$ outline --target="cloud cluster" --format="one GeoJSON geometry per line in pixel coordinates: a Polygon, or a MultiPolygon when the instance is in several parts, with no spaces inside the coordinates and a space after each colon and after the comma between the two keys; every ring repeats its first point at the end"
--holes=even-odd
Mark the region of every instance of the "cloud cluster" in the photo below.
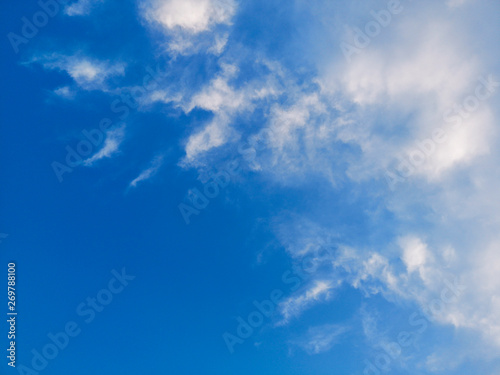
{"type": "MultiPolygon", "coordinates": [[[[340,52],[318,56],[316,77],[299,83],[297,74],[286,69],[278,62],[267,63],[269,70],[241,83],[239,72],[245,61],[233,58],[205,85],[190,95],[181,106],[187,114],[198,108],[213,114],[213,119],[187,136],[185,144],[186,157],[181,165],[188,167],[205,165],[230,152],[231,146],[243,136],[258,136],[263,130],[270,130],[268,146],[255,160],[255,168],[272,183],[286,187],[289,183],[310,180],[327,181],[333,190],[342,186],[357,192],[358,199],[376,199],[380,208],[393,214],[399,231],[375,247],[356,248],[344,245],[334,227],[329,234],[322,223],[317,229],[291,230],[283,244],[295,260],[319,243],[310,240],[316,237],[340,248],[336,258],[324,261],[331,266],[329,277],[323,272],[281,304],[282,324],[287,324],[320,301],[326,302],[340,281],[368,295],[380,294],[390,301],[406,301],[424,307],[441,293],[444,284],[456,277],[467,288],[454,303],[449,304],[433,318],[438,323],[476,332],[486,343],[500,347],[498,317],[500,306],[498,292],[499,240],[494,228],[498,225],[496,192],[500,187],[495,160],[499,159],[495,104],[499,100],[494,93],[496,79],[478,56],[469,38],[473,33],[465,28],[457,1],[447,5],[424,2],[416,6],[407,4],[406,12],[390,25],[391,32],[381,36],[349,62],[340,57],[340,52]],[[400,177],[403,181],[394,192],[387,188],[384,177],[388,169],[396,169],[406,160],[416,160],[416,150],[424,156],[424,161],[413,166],[416,171],[400,177]],[[243,113],[247,122],[256,107],[264,114],[257,125],[248,129],[239,123],[243,113]],[[436,135],[436,130],[446,140],[431,145],[426,141],[436,135]]],[[[173,3],[167,2],[148,16],[169,30],[179,30],[192,35],[202,33],[220,23],[228,23],[233,12],[207,1],[199,10],[186,15],[182,12],[194,3],[188,2],[174,12],[167,11],[173,3]]],[[[328,344],[307,347],[307,352],[314,353],[329,347],[329,339],[320,337],[315,341],[328,344]]],[[[340,45],[343,34],[331,37],[340,45]]],[[[436,363],[436,358],[428,358],[428,363],[436,363]]]]}
{"type": "MultiPolygon", "coordinates": [[[[445,8],[428,2],[408,9],[383,42],[375,42],[350,62],[337,58],[326,60],[323,55],[318,61],[317,87],[291,84],[285,86],[286,100],[271,104],[266,121],[260,128],[271,128],[273,136],[268,152],[258,158],[259,169],[270,181],[287,184],[290,180],[302,181],[306,177],[330,180],[333,190],[340,184],[350,187],[362,197],[376,197],[380,207],[394,215],[399,232],[376,247],[360,248],[342,246],[336,260],[332,262],[331,279],[319,278],[313,279],[306,291],[300,291],[283,303],[281,310],[285,323],[324,298],[330,289],[329,283],[339,279],[368,295],[381,294],[390,301],[412,302],[424,308],[442,292],[443,286],[455,278],[466,288],[457,299],[433,317],[435,322],[460,329],[483,339],[483,353],[500,352],[499,326],[495,316],[499,315],[498,272],[500,243],[497,233],[499,203],[495,192],[500,189],[498,174],[499,147],[497,122],[499,97],[496,90],[498,80],[470,41],[473,30],[467,29],[456,7],[445,8]],[[413,166],[416,171],[400,178],[404,181],[392,192],[385,183],[384,174],[390,168],[396,169],[403,161],[415,159],[415,149],[424,156],[424,161],[413,166]],[[423,148],[438,130],[447,136],[445,141],[423,148]]],[[[308,240],[312,235],[294,230],[283,244],[289,249],[308,240]]],[[[431,369],[438,361],[436,355],[422,359],[431,369]]],[[[456,365],[467,358],[465,354],[457,358],[456,365]]],[[[226,135],[235,128],[226,126],[226,135]]],[[[297,258],[297,250],[290,253],[297,258]]],[[[316,230],[313,236],[324,231],[316,230]]]]}
{"type": "MultiPolygon", "coordinates": [[[[201,54],[208,61],[202,68],[190,71],[184,59],[177,63],[197,78],[195,86],[164,82],[147,95],[148,102],[172,106],[187,116],[203,112],[203,120],[186,130],[180,167],[202,169],[230,155],[241,138],[252,140],[266,136],[266,147],[258,152],[251,167],[270,187],[286,193],[290,185],[304,189],[303,194],[313,206],[321,205],[321,216],[283,214],[288,220],[279,220],[275,234],[295,262],[323,245],[339,248],[335,255],[320,259],[323,269],[279,306],[281,325],[292,324],[308,309],[333,299],[333,291],[343,284],[368,296],[381,296],[395,305],[412,304],[426,308],[450,282],[466,286],[457,298],[431,317],[436,322],[482,338],[484,352],[500,354],[500,277],[500,238],[498,234],[500,201],[497,196],[500,189],[498,124],[500,96],[498,66],[490,62],[499,58],[496,50],[480,48],[482,39],[497,45],[499,38],[466,21],[469,17],[492,22],[485,14],[498,12],[498,5],[484,3],[477,8],[467,7],[472,1],[405,2],[405,9],[375,39],[347,62],[339,47],[353,25],[338,25],[340,18],[366,25],[373,2],[344,10],[342,16],[330,16],[331,5],[318,1],[310,2],[315,22],[306,23],[316,32],[303,32],[291,49],[300,46],[309,53],[303,67],[265,57],[265,52],[232,40],[231,29],[237,9],[233,0],[145,0],[140,12],[148,27],[160,31],[159,49],[166,43],[174,67],[179,54],[201,54]],[[338,207],[344,202],[370,225],[363,241],[353,241],[338,223],[338,207]],[[391,190],[385,181],[389,169],[399,183],[391,190]],[[382,212],[391,218],[390,222],[381,221],[382,212]]],[[[125,66],[79,56],[55,54],[37,60],[46,68],[66,72],[82,89],[104,88],[107,78],[124,74],[125,66]]],[[[307,353],[316,354],[329,350],[343,331],[333,324],[309,331],[300,345],[307,353]]],[[[88,165],[116,153],[125,134],[121,127],[110,132],[102,149],[84,163],[88,165]]],[[[153,176],[164,162],[159,156],[129,184],[133,187],[153,176]]],[[[420,362],[429,369],[438,369],[446,355],[438,351],[420,362]]],[[[70,89],[58,88],[58,95],[70,96],[70,89]]]]}
{"type": "Polygon", "coordinates": [[[232,0],[148,0],[143,5],[143,12],[145,20],[153,26],[161,28],[170,38],[168,43],[170,51],[183,54],[197,52],[201,47],[217,55],[221,53],[227,41],[227,33],[224,27],[230,25],[236,10],[236,3],[232,0]]]}

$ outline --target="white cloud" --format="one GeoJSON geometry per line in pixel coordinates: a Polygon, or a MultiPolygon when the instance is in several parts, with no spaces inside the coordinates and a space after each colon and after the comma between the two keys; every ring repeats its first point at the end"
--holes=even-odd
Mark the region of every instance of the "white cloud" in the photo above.
{"type": "Polygon", "coordinates": [[[199,92],[194,95],[186,111],[189,112],[195,108],[199,108],[216,113],[223,111],[227,111],[231,112],[240,110],[248,104],[245,93],[230,86],[229,81],[237,76],[238,70],[234,65],[227,65],[223,65],[223,72],[213,80],[199,92]]]}
{"type": "Polygon", "coordinates": [[[185,159],[185,163],[193,163],[198,155],[218,147],[226,143],[230,138],[233,133],[228,125],[229,121],[222,117],[216,117],[211,123],[207,125],[200,131],[190,136],[185,147],[186,156],[185,159]]]}
{"type": "MultiPolygon", "coordinates": [[[[447,6],[426,2],[392,23],[390,33],[373,42],[349,63],[339,62],[339,56],[319,62],[318,88],[290,83],[285,77],[281,91],[286,92],[286,100],[274,101],[272,94],[266,109],[266,122],[254,131],[257,135],[262,128],[272,129],[272,140],[266,154],[256,160],[258,170],[271,181],[286,184],[283,175],[300,180],[310,173],[331,177],[332,182],[342,178],[353,193],[375,200],[394,217],[396,235],[375,247],[357,249],[343,245],[333,263],[330,279],[321,274],[322,287],[308,285],[307,291],[289,298],[280,307],[285,323],[328,295],[340,271],[344,281],[368,295],[379,294],[396,303],[414,302],[423,308],[440,295],[447,281],[455,277],[468,288],[434,317],[437,323],[462,329],[484,338],[483,345],[500,347],[500,328],[497,317],[500,313],[498,224],[500,177],[497,127],[499,95],[480,103],[479,108],[463,119],[463,125],[457,129],[443,118],[445,113],[475,93],[479,76],[487,76],[489,72],[474,47],[480,38],[458,18],[446,13],[447,6]],[[416,143],[430,137],[437,128],[442,128],[448,136],[398,191],[392,192],[378,184],[386,168],[410,154],[416,147],[416,143]],[[335,167],[336,159],[345,162],[345,170],[335,167]]],[[[222,125],[208,124],[204,130],[194,132],[187,144],[188,154],[193,161],[204,152],[216,147],[220,149],[232,139],[238,139],[235,127],[231,126],[232,114],[243,108],[252,108],[245,91],[232,85],[231,78],[220,76],[194,96],[186,109],[201,108],[217,114],[230,113],[222,125]]],[[[278,235],[293,258],[299,257],[318,245],[313,235],[332,241],[322,228],[304,233],[293,227],[278,235]]],[[[335,205],[324,202],[324,210],[334,212],[335,205]]]]}
{"type": "MultiPolygon", "coordinates": [[[[188,114],[199,108],[214,116],[186,136],[184,166],[200,166],[216,149],[222,156],[245,131],[253,137],[268,129],[269,147],[256,160],[254,169],[274,183],[288,184],[289,179],[316,183],[312,176],[326,178],[334,189],[341,183],[350,190],[349,199],[355,200],[362,196],[394,217],[394,234],[379,236],[376,227],[372,237],[385,238],[378,244],[365,247],[341,246],[335,259],[320,259],[332,269],[328,276],[323,272],[301,290],[280,304],[283,325],[319,302],[326,301],[335,287],[344,282],[368,295],[378,294],[395,303],[414,303],[424,307],[441,293],[445,277],[455,275],[468,289],[434,317],[438,323],[473,332],[500,349],[500,297],[498,220],[500,181],[497,121],[498,98],[480,102],[479,108],[464,119],[462,127],[456,128],[442,118],[445,113],[475,92],[478,76],[489,74],[472,41],[481,39],[449,12],[459,12],[429,1],[416,6],[391,23],[390,28],[349,63],[327,55],[332,45],[321,46],[322,56],[317,59],[318,77],[303,79],[274,63],[255,61],[259,68],[241,80],[238,57],[220,64],[221,71],[194,93],[185,88],[175,94],[167,87],[151,93],[150,100],[174,103],[188,114]],[[386,168],[413,153],[417,141],[429,138],[438,126],[446,132],[448,140],[439,145],[399,191],[391,192],[377,184],[386,168]],[[254,125],[251,114],[258,104],[264,114],[262,123],[254,125]],[[245,129],[246,119],[253,126],[245,129]]],[[[146,19],[167,34],[170,51],[196,51],[201,43],[207,52],[219,55],[228,47],[230,37],[226,29],[237,9],[232,1],[150,1],[144,10],[146,19]]],[[[325,225],[316,227],[305,220],[287,230],[278,230],[278,236],[295,260],[326,244],[340,242],[338,228],[325,225]]],[[[47,68],[65,70],[79,84],[86,87],[123,72],[123,66],[61,56],[45,63],[47,68]]],[[[325,351],[335,340],[314,330],[304,347],[310,354],[325,351]]],[[[84,163],[88,165],[117,152],[122,135],[107,136],[104,148],[84,163]]],[[[157,169],[154,163],[130,183],[132,187],[152,176],[157,169]]],[[[336,205],[325,199],[321,215],[337,218],[336,205]]],[[[435,356],[428,359],[429,368],[442,362],[435,356]]],[[[460,5],[463,1],[450,1],[447,5],[460,5]]],[[[367,218],[373,213],[364,211],[367,218]]]]}
{"type": "MultiPolygon", "coordinates": [[[[438,324],[469,332],[472,337],[485,339],[476,345],[498,353],[500,346],[499,248],[498,225],[500,179],[498,126],[498,96],[481,102],[479,108],[464,119],[462,127],[456,128],[442,117],[445,113],[475,92],[479,76],[490,74],[485,61],[497,59],[479,54],[476,46],[484,40],[498,41],[498,36],[478,34],[459,17],[457,8],[451,9],[444,3],[426,1],[410,7],[382,34],[349,63],[328,54],[332,46],[319,45],[321,56],[307,56],[311,60],[317,59],[318,77],[306,79],[309,84],[298,84],[295,75],[275,68],[270,75],[262,74],[250,85],[236,85],[239,63],[235,61],[183,104],[186,113],[196,108],[212,112],[215,118],[191,133],[186,143],[186,165],[193,166],[213,149],[225,153],[231,141],[240,139],[241,133],[236,120],[241,113],[248,114],[262,96],[267,100],[261,108],[265,113],[265,121],[251,129],[252,135],[259,135],[263,129],[270,129],[271,145],[255,162],[259,171],[273,183],[287,184],[292,179],[316,183],[313,177],[327,177],[335,190],[337,181],[349,190],[348,199],[364,199],[394,217],[390,224],[381,221],[382,230],[374,224],[368,240],[383,238],[378,244],[363,247],[341,246],[334,260],[322,259],[332,270],[328,276],[324,272],[279,306],[283,319],[279,324],[285,324],[319,302],[327,300],[338,282],[344,282],[368,295],[380,295],[397,305],[414,304],[426,309],[454,277],[467,288],[452,302],[446,304],[441,312],[431,315],[438,324]],[[437,128],[442,128],[448,136],[398,191],[392,192],[380,184],[384,170],[413,152],[417,142],[430,137],[437,128]],[[270,76],[278,77],[279,84],[262,84],[270,76]],[[255,94],[268,88],[270,93],[259,97],[255,94]]],[[[337,226],[328,230],[328,224],[300,231],[300,225],[290,225],[289,231],[278,229],[278,237],[295,260],[323,243],[340,242],[337,226]]],[[[163,24],[168,30],[183,29],[189,34],[201,33],[211,23],[199,21],[195,18],[165,19],[163,24]]],[[[338,219],[337,204],[323,200],[321,216],[338,219]]],[[[312,353],[328,348],[328,340],[318,336],[307,349],[312,353]]],[[[444,363],[437,355],[429,358],[428,366],[437,368],[437,363],[444,363]]],[[[361,213],[378,224],[376,215],[367,210],[361,213]]],[[[374,329],[365,321],[367,332],[374,329]]]]}
{"type": "Polygon", "coordinates": [[[103,88],[104,81],[113,76],[120,76],[124,74],[126,66],[122,63],[116,63],[112,64],[106,61],[101,61],[78,54],[69,56],[57,54],[53,54],[35,58],[31,62],[40,62],[44,68],[62,71],[66,72],[78,85],[85,89],[103,88]]]}
{"type": "Polygon", "coordinates": [[[103,2],[103,0],[79,0],[70,4],[65,7],[65,14],[69,16],[84,16],[90,14],[91,11],[94,6],[98,3],[103,2]]]}
{"type": "Polygon", "coordinates": [[[236,3],[232,0],[151,0],[144,3],[143,8],[143,16],[150,24],[160,28],[169,36],[168,48],[171,52],[183,54],[195,53],[201,50],[218,55],[223,51],[227,41],[228,35],[224,28],[230,25],[236,10],[236,3]]]}
{"type": "Polygon", "coordinates": [[[235,3],[231,0],[155,0],[150,2],[149,6],[146,12],[147,19],[160,23],[164,28],[172,30],[178,28],[194,34],[210,30],[214,25],[230,23],[231,19],[235,12],[235,3]]]}
{"type": "Polygon", "coordinates": [[[297,345],[309,354],[312,355],[323,353],[329,351],[334,345],[338,343],[339,338],[349,330],[349,328],[343,326],[331,324],[327,324],[309,328],[307,334],[299,340],[294,341],[293,344],[297,345]]]}
{"type": "Polygon", "coordinates": [[[399,243],[403,250],[403,254],[402,258],[406,266],[409,273],[411,273],[416,270],[420,270],[428,263],[430,255],[426,245],[419,238],[411,237],[400,238],[399,243]]]}
{"type": "Polygon", "coordinates": [[[412,14],[413,19],[404,17],[401,23],[390,25],[393,30],[390,43],[379,46],[374,45],[362,50],[354,57],[352,62],[329,65],[321,82],[324,87],[341,93],[347,99],[355,103],[358,108],[359,123],[353,127],[347,127],[341,137],[346,140],[354,141],[362,147],[364,168],[360,164],[351,166],[348,174],[353,178],[372,177],[384,170],[392,161],[408,158],[417,149],[416,142],[431,138],[435,129],[444,129],[448,139],[427,157],[424,164],[418,166],[416,174],[432,179],[438,178],[451,169],[464,164],[488,152],[494,122],[489,102],[483,101],[478,109],[466,119],[460,129],[455,129],[443,117],[456,104],[463,104],[464,99],[475,92],[479,76],[485,73],[468,45],[458,36],[463,33],[457,25],[438,17],[428,19],[425,28],[419,22],[419,17],[412,14]],[[387,123],[382,123],[376,118],[367,118],[363,112],[368,115],[384,110],[387,123]],[[393,137],[381,137],[382,132],[393,137]]]}
{"type": "Polygon", "coordinates": [[[58,88],[53,92],[57,95],[67,99],[71,99],[74,98],[75,94],[75,92],[68,86],[65,86],[58,88]]]}
{"type": "MultiPolygon", "coordinates": [[[[496,317],[500,314],[499,257],[498,219],[500,182],[498,163],[499,136],[497,128],[499,93],[486,100],[479,100],[479,107],[462,118],[462,127],[455,127],[442,116],[456,105],[463,105],[466,98],[475,95],[480,76],[488,76],[489,72],[475,50],[473,41],[482,39],[456,18],[444,19],[431,9],[433,5],[423,5],[424,10],[402,18],[398,24],[391,24],[392,31],[382,43],[375,41],[348,64],[329,60],[320,64],[321,100],[340,97],[340,116],[352,119],[336,127],[330,118],[332,132],[326,134],[331,146],[335,139],[359,147],[359,158],[346,158],[346,153],[339,157],[349,162],[347,176],[368,196],[374,193],[395,217],[397,235],[376,249],[357,249],[342,246],[333,264],[332,278],[340,274],[335,270],[342,270],[343,280],[367,294],[380,294],[397,304],[411,300],[426,309],[431,301],[439,298],[447,280],[453,282],[455,276],[466,288],[452,303],[445,304],[443,311],[432,315],[437,323],[468,333],[467,339],[475,341],[475,358],[490,358],[500,351],[500,326],[496,317]],[[416,143],[430,137],[436,128],[442,128],[447,133],[447,141],[438,145],[422,166],[393,193],[377,186],[377,182],[385,168],[395,160],[406,157],[417,148],[416,143]],[[426,18],[427,26],[419,21],[426,18]]],[[[285,111],[275,132],[283,138],[285,147],[289,147],[294,166],[306,161],[323,165],[321,157],[288,146],[311,139],[298,131],[293,139],[287,130],[293,128],[317,131],[320,127],[311,120],[303,121],[305,112],[295,111],[288,123],[285,111]]],[[[448,363],[441,352],[429,358],[427,364],[431,368],[456,367],[468,357],[466,344],[458,361],[448,363]]],[[[289,242],[307,242],[309,237],[291,230],[289,242]]],[[[272,176],[278,175],[285,165],[274,163],[272,176]]],[[[312,148],[320,149],[321,144],[317,138],[312,148]]],[[[305,172],[295,168],[294,173],[299,177],[305,172]]],[[[262,164],[263,171],[269,170],[271,166],[262,164]]]]}
{"type": "MultiPolygon", "coordinates": [[[[183,166],[197,166],[210,159],[211,151],[225,152],[245,131],[256,137],[266,128],[270,142],[266,150],[258,155],[253,168],[271,181],[286,185],[291,179],[315,184],[312,176],[326,178],[334,189],[341,183],[351,191],[350,200],[363,196],[394,217],[394,234],[379,236],[376,227],[370,235],[385,238],[380,244],[363,247],[340,246],[335,258],[319,258],[331,273],[323,272],[278,306],[283,319],[277,325],[285,325],[316,304],[328,300],[340,283],[348,284],[369,296],[379,295],[398,305],[408,303],[427,308],[453,277],[467,287],[454,301],[432,316],[438,324],[468,331],[483,351],[500,352],[500,277],[499,199],[500,184],[498,128],[498,97],[480,102],[478,109],[468,114],[459,128],[444,119],[444,114],[476,91],[479,76],[488,74],[486,59],[477,52],[475,45],[488,37],[493,46],[498,37],[493,35],[477,35],[455,15],[466,1],[453,0],[437,5],[431,1],[419,3],[394,20],[383,33],[349,63],[327,54],[333,47],[321,45],[322,57],[316,57],[319,75],[299,84],[296,74],[286,71],[276,63],[256,61],[257,69],[241,79],[238,58],[219,60],[220,71],[194,93],[184,88],[180,94],[163,87],[151,95],[151,101],[173,102],[188,114],[197,109],[210,112],[214,117],[190,133],[186,139],[183,166]],[[437,147],[398,192],[390,192],[377,184],[385,170],[418,149],[417,142],[431,137],[437,127],[445,131],[448,139],[437,147]],[[265,120],[250,129],[242,129],[259,103],[265,120]]],[[[198,51],[202,47],[218,56],[230,47],[228,28],[236,11],[235,2],[210,0],[149,1],[144,10],[145,18],[167,35],[170,50],[180,53],[198,51]]],[[[306,220],[298,220],[286,230],[282,224],[276,234],[295,261],[327,244],[341,242],[337,227],[320,226],[306,220]]],[[[98,82],[121,72],[112,66],[82,59],[53,63],[53,68],[67,71],[78,83],[98,82]]],[[[300,346],[310,354],[328,351],[339,335],[333,324],[310,330],[300,346]]],[[[101,151],[85,162],[90,164],[117,151],[119,142],[110,140],[101,151]]],[[[425,360],[428,368],[442,370],[447,364],[443,353],[438,352],[425,360]]],[[[132,187],[154,175],[158,168],[154,163],[130,183],[132,187]]],[[[325,200],[322,215],[335,217],[336,205],[325,200]]],[[[365,334],[377,335],[373,319],[363,319],[365,334]]]]}
{"type": "Polygon", "coordinates": [[[330,292],[334,287],[330,281],[315,281],[308,289],[298,296],[293,296],[288,298],[279,304],[279,310],[282,316],[282,320],[276,324],[279,325],[283,325],[288,323],[291,319],[300,315],[307,309],[316,302],[321,301],[327,301],[330,297],[330,292]]]}
{"type": "Polygon", "coordinates": [[[333,247],[331,246],[339,236],[337,232],[328,228],[319,226],[316,222],[290,212],[286,212],[279,217],[273,220],[273,230],[276,236],[289,255],[294,259],[301,260],[305,257],[324,255],[327,253],[331,256],[333,253],[333,247]]]}
{"type": "Polygon", "coordinates": [[[98,161],[102,159],[111,157],[118,152],[120,144],[121,144],[124,138],[124,134],[125,126],[123,126],[107,131],[105,141],[103,146],[98,152],[88,159],[84,160],[83,164],[86,166],[92,166],[98,161]]]}
{"type": "Polygon", "coordinates": [[[225,34],[217,34],[214,41],[213,45],[206,51],[215,55],[220,55],[224,50],[225,49],[228,42],[228,35],[227,33],[225,34]]]}
{"type": "Polygon", "coordinates": [[[131,182],[128,187],[136,187],[138,183],[147,180],[155,175],[161,166],[163,165],[164,158],[163,154],[159,156],[155,157],[151,163],[150,167],[144,170],[133,180],[131,182]]]}
{"type": "Polygon", "coordinates": [[[211,150],[224,145],[231,141],[239,140],[240,136],[238,123],[234,124],[240,115],[250,112],[257,104],[276,97],[281,91],[280,84],[271,75],[253,80],[242,85],[236,85],[236,80],[239,74],[239,70],[234,64],[220,63],[221,71],[207,84],[193,94],[188,103],[182,106],[185,112],[189,113],[196,108],[214,113],[214,118],[198,130],[189,136],[185,146],[186,156],[182,163],[185,166],[195,166],[203,163],[201,161],[205,153],[211,150]]]}
{"type": "MultiPolygon", "coordinates": [[[[500,239],[477,241],[473,250],[462,244],[455,248],[451,248],[447,245],[440,248],[414,235],[410,235],[396,239],[395,243],[387,245],[391,250],[383,254],[369,250],[362,251],[341,245],[333,258],[319,259],[326,264],[331,264],[330,273],[322,273],[322,283],[286,300],[280,306],[283,318],[279,325],[288,323],[291,318],[299,315],[305,310],[324,300],[318,297],[330,291],[332,282],[344,282],[361,291],[367,296],[380,294],[388,300],[398,304],[404,301],[413,301],[437,323],[463,329],[468,332],[467,341],[479,336],[483,338],[483,342],[477,342],[474,352],[475,358],[489,358],[500,351],[500,325],[497,318],[500,308],[500,280],[497,276],[500,271],[500,239]],[[401,269],[399,263],[401,259],[406,269],[401,269]],[[461,258],[456,257],[457,252],[461,254],[461,258]]],[[[378,333],[373,316],[364,314],[363,325],[367,338],[374,343],[390,339],[378,333]]],[[[428,365],[432,367],[438,362],[446,367],[446,362],[437,354],[428,359],[428,365]]],[[[454,365],[458,365],[468,357],[466,353],[459,357],[454,365]]],[[[442,230],[446,227],[437,226],[436,231],[442,230]]]]}

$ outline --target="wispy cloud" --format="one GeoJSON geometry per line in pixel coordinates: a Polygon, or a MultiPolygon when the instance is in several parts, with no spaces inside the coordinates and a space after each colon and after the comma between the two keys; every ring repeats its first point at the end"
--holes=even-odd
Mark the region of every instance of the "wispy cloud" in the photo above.
{"type": "Polygon", "coordinates": [[[118,152],[120,144],[121,144],[124,138],[125,132],[125,125],[121,125],[123,126],[107,131],[105,141],[103,147],[95,154],[91,157],[85,160],[83,163],[86,166],[92,166],[98,161],[102,159],[111,157],[118,152]]]}
{"type": "Polygon", "coordinates": [[[196,157],[200,154],[218,147],[226,143],[234,133],[232,131],[227,118],[218,117],[197,133],[190,136],[185,147],[186,153],[186,162],[189,163],[194,162],[196,157]]]}
{"type": "Polygon", "coordinates": [[[155,157],[151,163],[150,167],[142,171],[141,172],[135,179],[130,182],[129,187],[136,187],[138,183],[147,180],[155,175],[159,169],[163,164],[164,160],[164,155],[160,155],[160,156],[155,157]]]}
{"type": "Polygon", "coordinates": [[[279,310],[283,318],[277,325],[284,325],[288,323],[291,318],[298,316],[315,302],[328,300],[330,296],[330,292],[333,288],[331,281],[315,281],[311,287],[298,296],[293,296],[280,303],[279,310]]]}
{"type": "Polygon", "coordinates": [[[300,347],[310,355],[314,355],[326,352],[339,342],[339,340],[349,329],[348,327],[334,324],[327,324],[319,326],[310,327],[305,335],[299,339],[291,342],[300,347]]]}
{"type": "Polygon", "coordinates": [[[30,61],[30,63],[40,63],[44,68],[66,72],[81,88],[88,89],[103,88],[103,84],[105,80],[113,76],[119,76],[124,74],[125,70],[125,64],[121,63],[110,63],[106,61],[102,61],[86,56],[82,53],[71,55],[55,54],[37,56],[30,61]]]}
{"type": "Polygon", "coordinates": [[[220,71],[206,84],[193,94],[187,104],[181,106],[188,114],[196,108],[205,110],[214,113],[214,118],[188,137],[185,148],[186,156],[182,163],[184,166],[202,164],[205,153],[239,139],[241,135],[238,128],[234,123],[238,121],[238,117],[250,112],[260,104],[267,106],[266,102],[275,100],[282,93],[283,89],[280,79],[276,77],[274,70],[278,69],[268,65],[266,61],[259,61],[257,65],[260,70],[268,71],[263,75],[242,84],[238,83],[241,73],[236,64],[220,63],[220,71]]]}
{"type": "Polygon", "coordinates": [[[98,3],[102,3],[104,0],[77,0],[77,1],[70,4],[66,6],[65,10],[65,14],[69,16],[84,16],[89,15],[94,6],[98,4],[98,3]]]}

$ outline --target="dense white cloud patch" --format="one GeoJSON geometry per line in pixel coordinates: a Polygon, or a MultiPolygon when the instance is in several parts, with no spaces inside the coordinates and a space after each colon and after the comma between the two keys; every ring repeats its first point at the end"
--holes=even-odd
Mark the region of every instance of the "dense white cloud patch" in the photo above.
{"type": "Polygon", "coordinates": [[[153,20],[159,23],[167,29],[174,29],[179,28],[191,33],[198,33],[206,31],[215,25],[220,24],[229,24],[235,11],[235,3],[231,0],[156,0],[150,2],[146,15],[148,19],[153,20]]]}
{"type": "Polygon", "coordinates": [[[400,238],[399,244],[403,251],[402,259],[406,266],[409,273],[411,273],[415,271],[419,271],[421,277],[426,277],[422,273],[431,256],[426,245],[419,238],[411,237],[400,238]]]}
{"type": "Polygon", "coordinates": [[[407,17],[392,25],[391,43],[382,46],[363,49],[348,62],[331,65],[326,69],[322,85],[332,90],[341,90],[342,94],[366,113],[371,114],[374,109],[387,111],[389,123],[380,123],[375,119],[362,116],[357,126],[347,128],[345,138],[358,143],[364,152],[364,165],[354,165],[349,172],[351,177],[359,179],[373,176],[389,166],[393,167],[403,160],[411,160],[414,175],[422,175],[431,179],[436,179],[451,168],[467,163],[488,151],[494,124],[489,93],[483,82],[490,72],[485,72],[464,38],[456,37],[463,34],[459,26],[441,17],[432,17],[423,28],[416,17],[407,17]],[[432,140],[436,131],[443,135],[438,143],[432,140]],[[426,144],[428,149],[422,157],[419,147],[426,144]],[[381,137],[381,131],[394,133],[392,137],[381,137]],[[402,117],[407,119],[405,124],[401,124],[402,117]],[[456,106],[467,107],[460,111],[456,106]],[[425,142],[431,140],[431,144],[425,142]]]}
{"type": "Polygon", "coordinates": [[[217,55],[221,53],[227,41],[227,33],[218,27],[231,25],[231,21],[236,11],[236,3],[232,0],[151,0],[143,3],[143,13],[146,20],[152,24],[161,28],[170,36],[169,45],[170,51],[183,54],[195,52],[202,48],[217,55]]]}

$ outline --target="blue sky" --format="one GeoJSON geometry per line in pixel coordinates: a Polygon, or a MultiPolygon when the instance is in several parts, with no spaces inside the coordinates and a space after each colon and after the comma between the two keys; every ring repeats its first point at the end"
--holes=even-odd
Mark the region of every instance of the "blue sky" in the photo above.
{"type": "Polygon", "coordinates": [[[492,0],[402,1],[160,0],[45,0],[2,5],[3,73],[2,108],[0,258],[3,266],[16,261],[17,284],[16,369],[2,363],[2,374],[131,374],[157,372],[178,374],[361,375],[393,374],[500,375],[500,323],[499,150],[500,86],[498,2],[492,0]],[[50,338],[59,336],[59,349],[50,338]]]}

